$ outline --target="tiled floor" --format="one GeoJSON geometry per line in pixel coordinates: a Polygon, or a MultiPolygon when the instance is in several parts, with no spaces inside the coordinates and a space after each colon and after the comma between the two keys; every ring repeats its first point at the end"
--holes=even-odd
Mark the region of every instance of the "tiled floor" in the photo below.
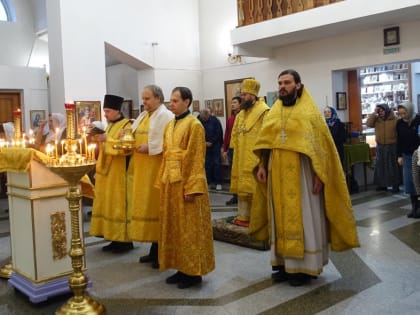
{"type": "MultiPolygon", "coordinates": [[[[215,241],[216,259],[216,270],[204,278],[201,286],[184,290],[166,284],[164,280],[172,271],[160,272],[138,262],[138,257],[147,253],[150,244],[135,243],[134,251],[121,255],[102,252],[103,240],[87,237],[86,255],[88,274],[94,285],[87,291],[91,297],[105,305],[108,314],[213,314],[242,314],[355,314],[360,315],[383,314],[420,314],[420,220],[406,218],[410,203],[405,195],[370,190],[352,196],[361,244],[361,248],[341,253],[331,253],[330,261],[319,278],[306,287],[291,287],[286,283],[272,283],[268,251],[261,251],[215,241]]],[[[0,314],[51,314],[68,299],[70,295],[52,298],[45,302],[35,305],[29,302],[27,297],[7,286],[7,280],[0,280],[0,314]]],[[[0,203],[0,262],[4,264],[10,256],[9,229],[6,211],[7,203],[0,203]]],[[[231,196],[224,192],[211,191],[213,218],[219,218],[234,215],[236,209],[223,206],[231,196]]]]}

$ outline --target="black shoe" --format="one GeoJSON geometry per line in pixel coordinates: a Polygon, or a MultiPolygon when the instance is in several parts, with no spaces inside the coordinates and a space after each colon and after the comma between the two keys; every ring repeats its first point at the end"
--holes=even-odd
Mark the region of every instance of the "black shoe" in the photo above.
{"type": "MultiPolygon", "coordinates": [[[[142,263],[151,263],[155,265],[157,264],[158,266],[158,244],[157,242],[153,242],[151,245],[149,252],[149,254],[144,256],[140,257],[139,262],[142,263]]],[[[152,267],[156,269],[156,268],[152,266],[152,267]]]]}
{"type": "Polygon", "coordinates": [[[132,250],[134,247],[132,242],[117,242],[116,241],[117,245],[115,245],[112,251],[114,253],[123,253],[132,250]]]}
{"type": "Polygon", "coordinates": [[[407,215],[408,218],[413,218],[414,216],[414,211],[410,211],[407,215]]]}
{"type": "Polygon", "coordinates": [[[283,282],[289,280],[288,274],[283,270],[284,271],[280,271],[273,273],[272,273],[271,277],[274,282],[283,282]]]}
{"type": "Polygon", "coordinates": [[[226,201],[226,205],[236,205],[238,202],[237,197],[233,196],[235,197],[232,197],[230,200],[226,201]]]}
{"type": "Polygon", "coordinates": [[[148,255],[142,256],[139,258],[139,263],[149,263],[153,262],[154,259],[153,258],[149,253],[148,255]]]}
{"type": "Polygon", "coordinates": [[[196,276],[184,275],[183,279],[177,284],[177,286],[179,289],[183,289],[191,287],[198,284],[202,282],[202,277],[200,276],[196,276]]]}
{"type": "Polygon", "coordinates": [[[109,251],[113,251],[114,247],[116,246],[116,242],[112,241],[111,243],[107,245],[102,247],[102,251],[109,252],[109,251]]]}
{"type": "Polygon", "coordinates": [[[302,285],[310,283],[311,279],[311,276],[307,274],[301,273],[298,273],[294,274],[289,274],[289,278],[288,281],[290,286],[302,286],[302,285]]]}
{"type": "Polygon", "coordinates": [[[376,191],[387,191],[387,187],[383,186],[378,186],[376,189],[376,191]]]}
{"type": "Polygon", "coordinates": [[[278,272],[272,273],[271,278],[272,278],[274,282],[283,282],[288,280],[289,279],[288,275],[290,275],[285,271],[284,266],[273,266],[273,271],[277,271],[278,272]]]}
{"type": "Polygon", "coordinates": [[[183,273],[179,271],[178,272],[167,278],[166,279],[166,283],[169,284],[175,284],[179,283],[183,280],[186,275],[183,273]]]}

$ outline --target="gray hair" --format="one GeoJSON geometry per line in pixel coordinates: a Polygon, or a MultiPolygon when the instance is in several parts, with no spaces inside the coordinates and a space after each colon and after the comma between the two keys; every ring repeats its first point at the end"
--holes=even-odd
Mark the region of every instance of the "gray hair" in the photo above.
{"type": "Polygon", "coordinates": [[[164,95],[162,90],[159,86],[152,84],[144,87],[143,89],[147,89],[151,91],[154,97],[158,97],[160,99],[160,103],[163,103],[164,101],[164,95]]]}

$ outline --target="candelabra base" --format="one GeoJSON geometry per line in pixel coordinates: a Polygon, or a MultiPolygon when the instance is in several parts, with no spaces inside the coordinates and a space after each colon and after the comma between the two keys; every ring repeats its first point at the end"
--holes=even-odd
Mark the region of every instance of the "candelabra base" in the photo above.
{"type": "MultiPolygon", "coordinates": [[[[24,294],[28,296],[29,300],[33,303],[40,303],[45,301],[49,298],[71,292],[69,285],[69,277],[63,277],[40,283],[34,283],[28,279],[21,275],[17,273],[13,273],[11,277],[8,281],[8,286],[12,287],[18,290],[24,294]]],[[[88,287],[92,286],[92,282],[88,283],[88,287]]]]}
{"type": "Polygon", "coordinates": [[[13,272],[13,267],[11,263],[8,263],[6,264],[0,268],[0,277],[3,278],[9,279],[11,276],[13,272]]]}
{"type": "Polygon", "coordinates": [[[105,314],[105,309],[103,305],[97,302],[86,295],[82,295],[84,296],[73,297],[68,300],[60,309],[56,311],[55,315],[84,315],[105,314]]]}

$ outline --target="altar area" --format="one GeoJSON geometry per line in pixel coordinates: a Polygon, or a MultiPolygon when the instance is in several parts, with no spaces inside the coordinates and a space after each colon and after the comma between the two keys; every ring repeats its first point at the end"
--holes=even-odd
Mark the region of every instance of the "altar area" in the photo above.
{"type": "MultiPolygon", "coordinates": [[[[67,182],[49,169],[46,164],[50,160],[48,156],[38,151],[28,148],[8,148],[0,150],[0,171],[7,171],[7,189],[9,209],[10,231],[11,263],[12,271],[8,283],[29,297],[30,301],[36,303],[44,301],[49,297],[71,291],[68,284],[69,276],[73,271],[68,253],[71,237],[71,220],[68,202],[66,195],[69,186],[67,182]]],[[[81,218],[79,218],[79,226],[82,227],[81,218]]],[[[80,233],[84,234],[81,227],[80,233]]]]}

